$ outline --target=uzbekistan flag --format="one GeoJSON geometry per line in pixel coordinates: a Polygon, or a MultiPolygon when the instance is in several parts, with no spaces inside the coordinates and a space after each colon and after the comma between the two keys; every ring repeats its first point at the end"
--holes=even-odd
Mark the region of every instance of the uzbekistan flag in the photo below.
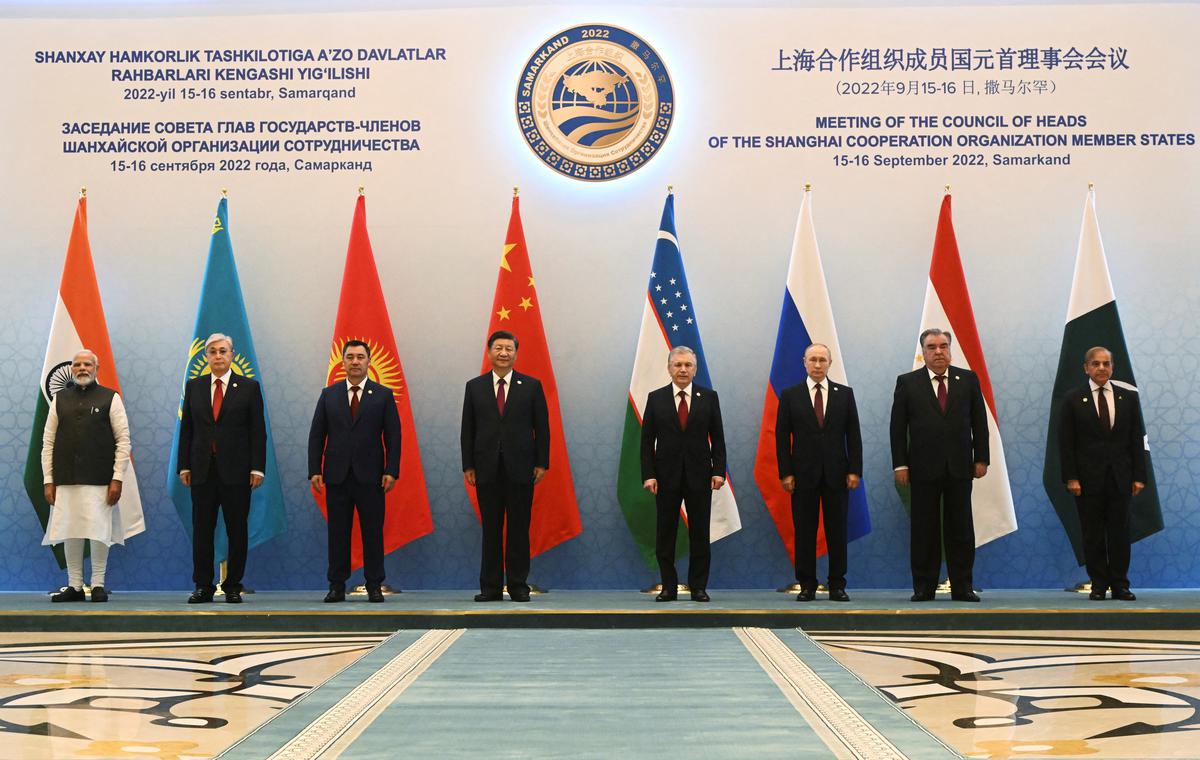
{"type": "MultiPolygon", "coordinates": [[[[835,383],[848,384],[812,218],[810,189],[806,186],[795,233],[768,385],[765,394],[763,414],[754,468],[755,478],[770,514],[794,563],[794,529],[791,510],[791,496],[782,489],[778,473],[775,434],[779,395],[785,388],[805,382],[807,374],[803,364],[803,352],[811,343],[823,343],[830,348],[832,363],[827,376],[835,383]]],[[[857,489],[849,491],[848,508],[848,539],[853,540],[870,533],[870,520],[864,480],[857,489]]],[[[827,552],[822,518],[817,535],[817,556],[827,552]]]]}
{"type": "MultiPolygon", "coordinates": [[[[1062,480],[1058,436],[1059,425],[1058,412],[1059,403],[1066,392],[1085,382],[1082,367],[1086,351],[1095,346],[1106,346],[1112,354],[1113,363],[1112,384],[1139,394],[1109,273],[1096,213],[1094,191],[1089,189],[1085,204],[1069,303],[1057,372],[1051,398],[1043,480],[1044,488],[1069,538],[1078,564],[1085,565],[1081,528],[1075,498],[1066,490],[1062,480]]],[[[1130,539],[1135,542],[1163,529],[1163,521],[1147,436],[1146,442],[1147,482],[1142,492],[1132,499],[1130,510],[1130,539]]]]}
{"type": "MultiPolygon", "coordinates": [[[[942,202],[937,226],[926,294],[919,332],[935,327],[950,331],[952,335],[952,364],[976,372],[987,409],[990,452],[990,464],[986,476],[973,482],[972,507],[976,548],[1017,529],[1015,510],[998,423],[993,392],[975,320],[951,218],[951,196],[947,191],[942,202]]],[[[913,370],[924,366],[922,350],[917,344],[913,370]]]]}
{"type": "MultiPolygon", "coordinates": [[[[329,385],[346,380],[341,353],[348,340],[361,340],[370,346],[369,378],[393,391],[401,425],[401,453],[399,477],[394,487],[386,496],[383,534],[385,554],[433,531],[433,524],[409,393],[380,282],[366,224],[364,196],[360,194],[356,203],[346,258],[325,384],[329,385]]],[[[353,517],[351,545],[351,566],[354,571],[363,566],[361,531],[357,511],[353,517]]],[[[313,490],[314,498],[323,515],[327,515],[325,493],[313,490]]]]}
{"type": "MultiPolygon", "coordinates": [[[[619,503],[640,552],[649,567],[657,567],[655,556],[656,509],[654,496],[642,488],[640,457],[642,412],[650,392],[672,382],[666,366],[669,353],[674,346],[687,346],[696,352],[698,364],[694,382],[713,388],[707,365],[675,230],[674,197],[670,192],[665,202],[655,250],[630,386],[620,455],[617,487],[619,503]]],[[[740,530],[741,524],[731,482],[726,472],[727,487],[713,492],[709,540],[713,542],[740,530]]],[[[676,557],[685,556],[689,550],[685,526],[681,524],[676,542],[676,557]]]]}
{"type": "MultiPolygon", "coordinates": [[[[88,239],[86,196],[80,195],[70,236],[37,394],[32,429],[24,474],[26,490],[44,531],[51,507],[44,499],[41,453],[44,428],[55,392],[73,381],[71,366],[75,354],[84,349],[92,350],[100,360],[96,382],[120,393],[121,388],[114,360],[88,239]]],[[[142,507],[132,460],[125,474],[119,506],[122,519],[123,537],[127,539],[145,530],[142,507]]],[[[61,544],[52,547],[60,567],[66,569],[61,544]]]]}

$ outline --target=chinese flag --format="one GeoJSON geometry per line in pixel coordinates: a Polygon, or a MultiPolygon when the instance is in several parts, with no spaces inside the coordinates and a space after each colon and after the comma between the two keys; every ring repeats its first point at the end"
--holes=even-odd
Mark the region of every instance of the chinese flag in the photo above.
{"type": "MultiPolygon", "coordinates": [[[[548,405],[551,443],[549,469],[541,483],[534,488],[530,534],[530,555],[535,556],[580,534],[582,529],[564,437],[556,383],[542,321],[536,289],[519,213],[519,198],[513,197],[509,224],[501,257],[493,305],[487,334],[500,330],[512,332],[519,340],[515,369],[541,381],[548,405]]],[[[478,517],[478,505],[474,489],[467,490],[478,517]]],[[[491,371],[485,350],[481,372],[491,371]]]]}
{"type": "MultiPolygon", "coordinates": [[[[365,341],[371,348],[370,379],[390,388],[394,393],[401,424],[402,439],[399,480],[387,495],[384,528],[384,552],[388,553],[419,537],[429,534],[434,528],[407,386],[379,279],[366,226],[365,198],[360,195],[355,208],[328,366],[326,385],[344,381],[345,375],[342,363],[342,350],[346,341],[354,339],[365,341]]],[[[352,570],[363,566],[359,520],[356,513],[354,519],[351,548],[352,570]]],[[[314,497],[324,516],[326,511],[324,494],[313,491],[314,497]]]]}

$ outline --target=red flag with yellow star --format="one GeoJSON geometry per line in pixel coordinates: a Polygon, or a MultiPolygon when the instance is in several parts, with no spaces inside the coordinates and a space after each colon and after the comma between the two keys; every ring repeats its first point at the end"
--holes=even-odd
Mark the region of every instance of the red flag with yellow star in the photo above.
{"type": "MultiPolygon", "coordinates": [[[[582,529],[565,442],[556,382],[541,317],[540,307],[519,213],[519,199],[514,196],[508,228],[501,258],[491,316],[487,334],[500,330],[512,332],[519,341],[515,369],[540,380],[547,400],[550,429],[550,466],[543,480],[534,490],[530,531],[530,556],[535,556],[580,534],[582,529]]],[[[479,512],[474,489],[467,488],[477,516],[479,512]]],[[[485,352],[480,372],[491,370],[485,352]]]]}
{"type": "MultiPolygon", "coordinates": [[[[365,214],[365,197],[359,195],[354,213],[328,367],[326,385],[344,381],[345,374],[342,362],[342,350],[348,339],[362,340],[370,346],[371,362],[368,374],[370,379],[393,390],[401,423],[401,453],[399,477],[395,487],[387,494],[384,527],[384,550],[387,554],[415,539],[433,532],[433,523],[407,385],[396,345],[367,230],[365,214]]],[[[359,519],[355,513],[351,544],[352,570],[363,566],[359,519]]],[[[322,513],[326,515],[325,495],[314,490],[313,494],[322,513]]]]}

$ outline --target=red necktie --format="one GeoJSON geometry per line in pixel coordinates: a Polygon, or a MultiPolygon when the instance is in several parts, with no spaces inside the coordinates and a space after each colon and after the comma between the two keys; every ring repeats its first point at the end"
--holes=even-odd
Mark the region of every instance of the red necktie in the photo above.
{"type": "Polygon", "coordinates": [[[497,383],[497,394],[496,398],[498,411],[501,417],[503,416],[505,407],[505,379],[499,379],[497,383]]]}
{"type": "Polygon", "coordinates": [[[815,387],[814,405],[814,409],[819,427],[824,427],[824,407],[822,391],[822,386],[818,383],[815,387]]]}
{"type": "Polygon", "coordinates": [[[350,410],[352,419],[356,418],[359,407],[359,392],[360,390],[359,386],[355,385],[350,388],[352,395],[350,403],[350,410]]]}
{"type": "Polygon", "coordinates": [[[222,380],[216,378],[215,383],[215,388],[212,399],[212,409],[214,422],[219,418],[219,416],[223,399],[222,380]]]}
{"type": "Polygon", "coordinates": [[[936,380],[938,381],[937,398],[938,403],[941,410],[944,413],[947,407],[947,392],[944,375],[937,375],[936,380]]]}
{"type": "Polygon", "coordinates": [[[1109,407],[1105,393],[1106,387],[1102,386],[1098,388],[1098,408],[1100,421],[1105,431],[1110,431],[1112,426],[1109,407]]]}
{"type": "Polygon", "coordinates": [[[686,430],[688,418],[688,409],[686,393],[682,390],[677,393],[679,398],[678,413],[680,425],[681,429],[686,430]]]}

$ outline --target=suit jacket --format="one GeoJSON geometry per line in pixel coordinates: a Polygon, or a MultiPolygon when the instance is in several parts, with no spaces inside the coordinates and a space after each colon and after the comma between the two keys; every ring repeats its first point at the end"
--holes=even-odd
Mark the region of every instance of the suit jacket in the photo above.
{"type": "Polygon", "coordinates": [[[978,376],[969,370],[951,366],[947,370],[947,408],[945,413],[941,412],[927,369],[923,366],[915,371],[898,376],[891,415],[891,445],[893,468],[908,466],[910,479],[926,481],[939,479],[948,473],[951,477],[963,479],[973,478],[973,463],[990,464],[987,412],[978,376]]]}
{"type": "Polygon", "coordinates": [[[266,472],[266,434],[263,399],[259,384],[255,381],[233,373],[224,389],[219,419],[214,421],[212,413],[211,375],[203,374],[185,383],[176,471],[192,470],[192,484],[203,484],[209,475],[207,466],[196,469],[193,465],[206,465],[215,443],[216,472],[222,483],[233,485],[244,483],[248,484],[251,471],[266,472]]]}
{"type": "Polygon", "coordinates": [[[360,386],[358,416],[351,417],[346,381],[340,381],[323,389],[318,400],[310,428],[308,451],[308,477],[321,473],[327,483],[340,484],[353,474],[360,483],[379,483],[384,473],[398,479],[401,448],[401,425],[392,390],[368,379],[360,386]]]}
{"type": "Polygon", "coordinates": [[[862,475],[862,445],[858,414],[852,388],[827,380],[824,398],[824,427],[819,427],[806,380],[784,390],[779,399],[775,432],[779,478],[795,476],[797,488],[816,488],[824,474],[826,484],[836,488],[844,488],[847,474],[862,475]]]}
{"type": "Polygon", "coordinates": [[[693,383],[686,430],[680,427],[676,398],[677,388],[673,383],[649,393],[643,414],[641,438],[641,467],[643,480],[656,479],[661,487],[673,490],[685,488],[692,490],[708,489],[713,476],[726,477],[726,453],[718,394],[711,389],[693,383]]]}
{"type": "Polygon", "coordinates": [[[526,484],[533,483],[533,467],[550,468],[550,436],[548,408],[542,385],[537,379],[513,370],[507,379],[504,416],[499,414],[491,371],[466,382],[460,436],[463,470],[475,469],[477,483],[489,483],[498,479],[501,459],[509,482],[526,484]]]}
{"type": "Polygon", "coordinates": [[[1106,472],[1111,468],[1119,488],[1124,492],[1130,492],[1134,481],[1145,483],[1147,479],[1143,421],[1138,393],[1109,383],[1112,392],[1110,398],[1116,408],[1113,429],[1106,431],[1100,421],[1089,383],[1074,389],[1062,397],[1058,408],[1059,420],[1058,444],[1060,449],[1061,473],[1063,481],[1079,480],[1084,494],[1095,494],[1104,488],[1106,472]]]}

